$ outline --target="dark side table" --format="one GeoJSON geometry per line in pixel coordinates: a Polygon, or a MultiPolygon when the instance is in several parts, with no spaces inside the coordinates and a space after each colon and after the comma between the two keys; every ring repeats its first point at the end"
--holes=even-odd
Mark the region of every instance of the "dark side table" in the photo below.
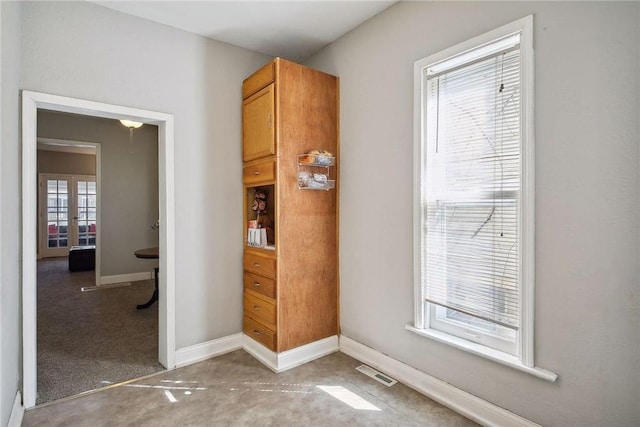
{"type": "MultiPolygon", "coordinates": [[[[159,267],[154,267],[155,277],[155,288],[153,293],[151,297],[147,302],[143,304],[137,305],[137,310],[144,309],[149,307],[158,300],[159,267]]],[[[134,254],[137,258],[144,259],[159,259],[159,247],[155,247],[151,248],[147,248],[136,251],[134,254]]]]}

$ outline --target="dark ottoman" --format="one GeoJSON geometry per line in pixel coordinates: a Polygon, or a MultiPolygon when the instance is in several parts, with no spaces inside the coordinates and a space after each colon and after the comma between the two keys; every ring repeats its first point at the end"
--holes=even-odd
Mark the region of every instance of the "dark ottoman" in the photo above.
{"type": "Polygon", "coordinates": [[[70,271],[86,271],[95,269],[95,246],[72,246],[69,251],[68,263],[70,271]]]}

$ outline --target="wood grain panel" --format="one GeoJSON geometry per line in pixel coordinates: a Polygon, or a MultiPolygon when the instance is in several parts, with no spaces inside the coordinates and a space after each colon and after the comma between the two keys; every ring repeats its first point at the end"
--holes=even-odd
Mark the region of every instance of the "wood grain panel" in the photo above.
{"type": "Polygon", "coordinates": [[[291,227],[312,229],[312,232],[304,240],[305,244],[294,249],[283,244],[278,267],[278,307],[279,347],[282,352],[338,333],[337,288],[337,242],[334,233],[317,230],[335,230],[335,217],[326,217],[308,217],[288,218],[288,222],[291,227]]]}
{"type": "Polygon", "coordinates": [[[277,351],[276,344],[276,340],[277,336],[276,332],[270,330],[264,326],[248,317],[244,315],[243,322],[243,331],[245,334],[268,348],[273,351],[277,351]]]}
{"type": "Polygon", "coordinates": [[[242,90],[242,97],[244,99],[275,81],[275,68],[274,61],[271,61],[253,74],[243,81],[242,90]]]}
{"type": "Polygon", "coordinates": [[[256,252],[251,252],[247,250],[244,253],[243,265],[246,271],[270,278],[276,278],[276,260],[256,252]]]}
{"type": "Polygon", "coordinates": [[[339,128],[340,130],[340,79],[338,76],[336,79],[336,141],[336,186],[335,184],[336,200],[335,214],[336,220],[335,228],[336,232],[336,246],[335,250],[336,270],[336,312],[337,334],[340,335],[341,331],[340,327],[341,323],[340,318],[340,294],[341,288],[339,271],[340,271],[339,261],[340,259],[339,250],[340,232],[340,218],[339,214],[340,210],[340,192],[341,188],[340,169],[338,166],[341,156],[340,151],[341,144],[339,128]]]}
{"type": "Polygon", "coordinates": [[[244,275],[244,290],[251,290],[259,293],[265,296],[275,299],[276,297],[276,282],[275,280],[260,276],[251,273],[245,272],[244,275]]]}
{"type": "MultiPolygon", "coordinates": [[[[301,190],[297,188],[297,155],[316,149],[322,149],[337,154],[338,125],[338,86],[336,77],[283,60],[277,60],[276,108],[278,113],[278,164],[276,175],[278,198],[277,218],[278,230],[278,350],[285,351],[338,333],[337,288],[337,191],[321,191],[301,190]]],[[[334,172],[338,173],[339,161],[334,172]]]]}

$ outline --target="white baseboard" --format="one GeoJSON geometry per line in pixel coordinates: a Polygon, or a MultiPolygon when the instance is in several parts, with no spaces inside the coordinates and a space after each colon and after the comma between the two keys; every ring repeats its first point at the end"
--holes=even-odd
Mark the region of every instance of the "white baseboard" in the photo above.
{"type": "Polygon", "coordinates": [[[10,416],[7,427],[19,427],[21,426],[25,410],[22,404],[22,400],[20,391],[18,391],[16,395],[10,416]]]}
{"type": "Polygon", "coordinates": [[[140,281],[145,280],[149,280],[153,277],[151,272],[140,272],[138,273],[133,273],[117,275],[107,276],[102,276],[100,279],[100,285],[119,283],[128,282],[140,281]]]}
{"type": "Polygon", "coordinates": [[[273,371],[278,373],[277,366],[277,357],[276,353],[271,351],[262,345],[258,343],[243,333],[242,346],[244,350],[273,371]]]}
{"type": "Polygon", "coordinates": [[[381,353],[341,334],[339,347],[340,351],[398,380],[398,381],[478,423],[485,426],[524,427],[540,427],[539,425],[449,384],[381,353]]]}
{"type": "Polygon", "coordinates": [[[243,349],[264,364],[273,371],[277,373],[282,372],[327,355],[338,351],[339,347],[338,336],[331,336],[318,341],[283,352],[277,353],[271,351],[251,338],[243,334],[243,349]]]}
{"type": "MultiPolygon", "coordinates": [[[[482,425],[501,427],[540,427],[539,425],[449,384],[379,352],[344,335],[330,337],[281,353],[274,353],[241,332],[218,339],[176,350],[176,367],[181,367],[227,353],[242,348],[273,371],[279,373],[335,352],[340,351],[382,372],[451,409],[482,425]]],[[[8,427],[19,427],[24,411],[20,403],[20,397],[18,393],[8,427]],[[19,424],[11,424],[15,416],[19,418],[19,424]]]]}
{"type": "Polygon", "coordinates": [[[233,335],[228,336],[202,343],[179,349],[175,353],[176,367],[182,367],[188,365],[217,356],[239,349],[243,347],[242,343],[243,343],[242,333],[238,333],[233,335]]]}

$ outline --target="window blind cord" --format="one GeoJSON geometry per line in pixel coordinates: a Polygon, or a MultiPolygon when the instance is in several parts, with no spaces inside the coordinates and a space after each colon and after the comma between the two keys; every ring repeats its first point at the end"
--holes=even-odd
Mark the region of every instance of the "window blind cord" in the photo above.
{"type": "MultiPolygon", "coordinates": [[[[502,150],[504,139],[504,111],[506,107],[504,99],[504,58],[505,54],[503,53],[501,56],[501,81],[499,89],[499,92],[501,96],[501,101],[502,109],[501,114],[502,118],[501,123],[501,150],[502,150]]],[[[510,247],[506,257],[501,276],[501,286],[504,286],[504,280],[507,266],[508,262],[511,257],[511,253],[516,244],[515,240],[510,247]]],[[[501,189],[500,196],[501,208],[501,212],[504,212],[503,201],[503,192],[504,182],[502,178],[500,182],[501,189]]],[[[500,236],[503,237],[504,235],[504,214],[501,217],[501,229],[500,236]]],[[[511,101],[512,97],[515,95],[515,91],[507,100],[507,103],[511,101]]]]}
{"type": "MultiPolygon", "coordinates": [[[[500,98],[501,111],[499,112],[500,120],[500,145],[499,149],[501,154],[503,153],[504,141],[504,112],[505,108],[504,101],[504,53],[499,57],[501,61],[500,80],[498,91],[500,98]]],[[[500,237],[504,237],[504,206],[503,201],[504,179],[503,169],[501,166],[500,187],[500,194],[499,192],[500,204],[500,237]]],[[[501,287],[504,285],[504,277],[509,254],[508,254],[507,259],[504,264],[500,280],[501,287]]],[[[499,305],[499,297],[494,289],[493,296],[493,301],[492,303],[495,311],[497,303],[499,305]]],[[[493,253],[494,261],[494,276],[495,274],[495,249],[493,253]]],[[[498,111],[494,118],[498,119],[498,111]]]]}
{"type": "Polygon", "coordinates": [[[491,209],[491,210],[488,216],[484,222],[480,226],[471,237],[471,239],[475,238],[477,235],[481,230],[491,219],[494,214],[496,209],[495,206],[491,209]]]}
{"type": "MultiPolygon", "coordinates": [[[[504,58],[505,54],[503,53],[501,56],[501,71],[499,92],[501,96],[502,113],[501,114],[501,123],[500,148],[501,152],[503,151],[504,139],[504,111],[505,107],[504,102],[504,58]]],[[[503,172],[502,172],[500,183],[500,210],[501,214],[500,216],[501,220],[500,227],[500,236],[504,238],[504,206],[503,201],[504,179],[503,172]]]]}

